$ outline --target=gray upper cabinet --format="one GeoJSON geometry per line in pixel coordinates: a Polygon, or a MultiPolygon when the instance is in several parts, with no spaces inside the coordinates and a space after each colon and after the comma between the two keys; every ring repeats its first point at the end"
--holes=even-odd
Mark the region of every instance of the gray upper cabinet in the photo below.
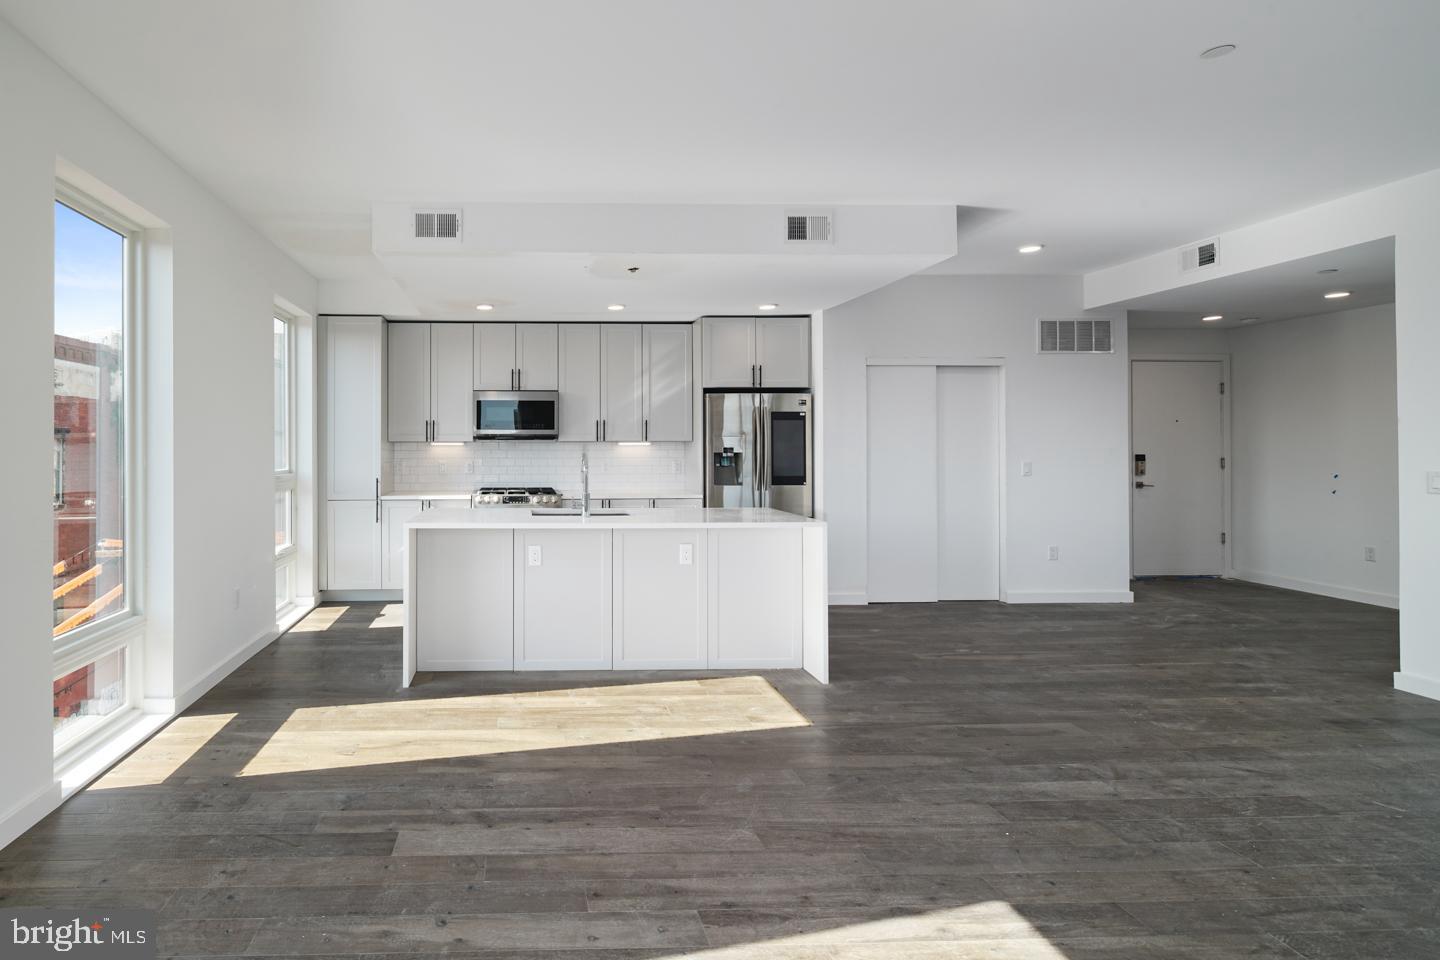
{"type": "Polygon", "coordinates": [[[430,326],[431,441],[462,442],[472,440],[474,433],[474,416],[472,398],[472,379],[473,323],[438,323],[430,326]]]}
{"type": "Polygon", "coordinates": [[[474,390],[558,390],[558,327],[552,323],[475,323],[474,354],[474,390]]]}
{"type": "Polygon", "coordinates": [[[430,325],[423,323],[389,323],[387,327],[387,396],[388,404],[386,437],[392,441],[428,441],[431,404],[431,370],[430,325]]]}
{"type": "Polygon", "coordinates": [[[703,386],[709,388],[808,388],[810,383],[809,317],[707,317],[702,319],[703,386]]]}
{"type": "Polygon", "coordinates": [[[474,376],[473,385],[475,390],[515,390],[516,348],[516,325],[504,323],[482,323],[475,325],[474,340],[474,376]]]}
{"type": "Polygon", "coordinates": [[[638,324],[607,324],[601,325],[601,439],[608,441],[639,441],[643,439],[644,419],[642,380],[643,360],[642,327],[638,324]]]}
{"type": "Polygon", "coordinates": [[[758,385],[764,388],[801,388],[810,386],[810,319],[806,317],[756,317],[755,351],[758,385]]]}
{"type": "Polygon", "coordinates": [[[471,411],[472,351],[472,325],[463,323],[389,323],[387,333],[387,393],[388,407],[386,437],[390,442],[467,441],[473,437],[473,415],[471,411]]]}
{"type": "Polygon", "coordinates": [[[601,336],[599,324],[567,324],[560,326],[558,355],[559,427],[559,441],[594,441],[600,438],[601,403],[601,336]]]}
{"type": "Polygon", "coordinates": [[[517,388],[525,390],[558,390],[558,325],[553,323],[518,323],[516,362],[517,376],[517,388]]]}
{"type": "Polygon", "coordinates": [[[686,324],[648,324],[643,326],[643,439],[654,441],[670,441],[689,442],[693,436],[691,326],[686,324]]]}
{"type": "Polygon", "coordinates": [[[706,317],[702,321],[703,386],[708,387],[750,387],[755,385],[754,373],[755,361],[755,319],[750,317],[706,317]]]}

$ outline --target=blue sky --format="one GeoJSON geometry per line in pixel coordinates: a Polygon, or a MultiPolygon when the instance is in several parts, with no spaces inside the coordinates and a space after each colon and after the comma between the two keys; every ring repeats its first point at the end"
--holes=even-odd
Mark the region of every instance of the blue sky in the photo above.
{"type": "Polygon", "coordinates": [[[55,332],[97,342],[113,341],[123,330],[123,238],[118,234],[57,202],[55,206],[55,275],[54,308],[55,332]]]}

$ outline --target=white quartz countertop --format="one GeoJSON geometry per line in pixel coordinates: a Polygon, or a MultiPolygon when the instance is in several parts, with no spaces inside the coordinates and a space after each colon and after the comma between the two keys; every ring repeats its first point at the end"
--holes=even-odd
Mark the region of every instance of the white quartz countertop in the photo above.
{"type": "Polygon", "coordinates": [[[739,525],[766,526],[824,526],[822,521],[768,508],[714,508],[692,507],[658,508],[627,508],[624,516],[594,514],[598,508],[592,504],[592,516],[585,518],[579,516],[533,515],[529,506],[440,507],[418,514],[406,521],[405,527],[413,529],[515,528],[538,529],[561,527],[572,528],[674,528],[725,527],[739,525]]]}
{"type": "MultiPolygon", "coordinates": [[[[598,488],[592,491],[592,501],[603,499],[647,499],[670,500],[695,500],[702,499],[702,493],[660,493],[633,490],[608,489],[598,488]]],[[[380,495],[383,500],[470,501],[472,494],[467,492],[390,492],[380,495]]],[[[561,491],[561,496],[571,500],[572,495],[561,491]]]]}

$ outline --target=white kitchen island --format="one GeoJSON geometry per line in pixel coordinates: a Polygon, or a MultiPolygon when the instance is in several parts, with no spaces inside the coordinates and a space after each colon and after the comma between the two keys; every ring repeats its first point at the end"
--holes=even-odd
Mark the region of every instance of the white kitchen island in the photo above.
{"type": "Polygon", "coordinates": [[[829,683],[825,523],[772,509],[636,508],[623,515],[595,512],[586,517],[507,506],[437,508],[411,517],[405,524],[403,648],[402,678],[409,687],[417,671],[733,669],[804,669],[822,683],[829,683]]]}

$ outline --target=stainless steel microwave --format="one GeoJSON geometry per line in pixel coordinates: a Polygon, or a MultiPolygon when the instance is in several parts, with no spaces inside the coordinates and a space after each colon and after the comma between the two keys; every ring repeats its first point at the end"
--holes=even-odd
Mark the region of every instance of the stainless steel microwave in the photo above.
{"type": "Polygon", "coordinates": [[[473,391],[474,439],[556,439],[558,435],[558,391],[473,391]]]}

